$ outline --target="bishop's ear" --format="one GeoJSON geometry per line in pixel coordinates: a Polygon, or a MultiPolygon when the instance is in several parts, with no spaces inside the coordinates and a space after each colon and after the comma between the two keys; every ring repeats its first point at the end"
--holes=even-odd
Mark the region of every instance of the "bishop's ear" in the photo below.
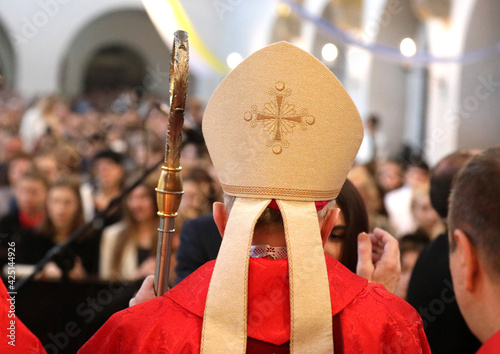
{"type": "Polygon", "coordinates": [[[215,202],[213,205],[213,217],[219,231],[221,235],[221,237],[224,237],[224,234],[228,217],[225,206],[223,203],[219,202],[215,202]]]}
{"type": "Polygon", "coordinates": [[[456,248],[453,252],[455,257],[459,257],[456,260],[462,268],[464,285],[465,289],[469,291],[473,291],[476,285],[479,272],[479,261],[476,247],[472,243],[468,236],[460,229],[456,229],[453,233],[452,237],[453,237],[456,243],[456,248]]]}

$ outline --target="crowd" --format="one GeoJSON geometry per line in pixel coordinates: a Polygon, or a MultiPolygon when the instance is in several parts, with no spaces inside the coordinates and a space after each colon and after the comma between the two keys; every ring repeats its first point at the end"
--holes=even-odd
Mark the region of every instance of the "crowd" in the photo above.
{"type": "MultiPolygon", "coordinates": [[[[84,97],[69,101],[53,96],[41,97],[31,104],[9,91],[3,90],[0,95],[1,134],[0,179],[0,230],[19,246],[18,263],[34,264],[54,245],[63,241],[85,222],[91,221],[97,213],[104,210],[126,185],[133,183],[145,169],[155,164],[163,157],[167,120],[163,113],[152,105],[153,97],[138,101],[132,92],[123,92],[113,97],[108,95],[84,97]]],[[[333,245],[361,232],[371,232],[378,226],[402,240],[404,272],[411,273],[419,249],[444,230],[441,220],[429,202],[429,167],[417,156],[398,154],[389,159],[372,154],[371,160],[356,164],[349,174],[346,188],[347,200],[359,199],[349,216],[347,204],[341,216],[342,221],[367,215],[366,220],[346,222],[347,226],[337,225],[328,243],[327,251],[340,257],[339,251],[328,251],[333,245]]],[[[58,278],[62,276],[62,268],[73,279],[87,277],[137,279],[153,273],[156,244],[157,221],[154,188],[158,174],[152,173],[150,177],[125,197],[121,206],[107,213],[96,230],[78,240],[78,251],[71,252],[67,266],[49,263],[39,277],[58,278]]],[[[181,163],[183,167],[184,193],[177,221],[177,230],[181,231],[183,222],[210,212],[214,201],[221,200],[221,192],[201,134],[203,103],[194,97],[188,101],[181,163]]],[[[6,264],[6,248],[2,247],[1,267],[6,264]]],[[[356,258],[355,253],[348,262],[354,271],[356,258]]],[[[174,253],[179,245],[179,231],[173,245],[174,253]]],[[[405,298],[405,290],[397,293],[405,298]]],[[[174,272],[176,259],[172,257],[173,267],[174,272]]]]}
{"type": "MultiPolygon", "coordinates": [[[[18,277],[29,273],[34,265],[55,245],[63,242],[85,223],[93,222],[92,227],[62,253],[58,255],[37,275],[37,279],[70,279],[75,281],[87,279],[136,281],[154,273],[158,222],[155,191],[159,170],[155,170],[116,205],[115,201],[125,187],[135,182],[147,168],[154,166],[163,158],[167,123],[165,115],[153,104],[155,97],[145,97],[140,100],[131,92],[90,97],[82,96],[70,101],[56,96],[40,97],[32,103],[4,88],[0,93],[0,241],[0,267],[4,268],[8,262],[7,243],[16,242],[16,264],[28,266],[19,268],[18,277]]],[[[423,159],[406,151],[388,156],[380,156],[383,146],[376,147],[376,143],[384,140],[376,137],[371,125],[365,134],[373,134],[370,157],[358,160],[352,168],[337,200],[341,213],[325,247],[326,252],[339,260],[352,271],[356,272],[358,234],[379,228],[387,231],[400,241],[401,278],[392,291],[419,309],[414,294],[420,290],[409,282],[420,254],[432,241],[446,238],[446,210],[440,210],[447,202],[453,174],[443,178],[440,164],[431,171],[423,159]]],[[[222,201],[222,192],[208,154],[201,131],[203,104],[196,98],[188,98],[181,156],[184,185],[184,194],[176,221],[170,277],[173,286],[205,262],[217,256],[220,239],[216,226],[209,214],[215,201],[222,201]],[[195,232],[208,234],[203,245],[193,246],[193,236],[195,232]]],[[[454,172],[477,152],[461,152],[462,159],[454,172]]],[[[427,333],[433,348],[432,334],[427,333]]]]}
{"type": "MultiPolygon", "coordinates": [[[[45,267],[38,277],[42,279],[59,279],[67,275],[70,279],[105,279],[136,280],[154,272],[158,222],[155,189],[159,174],[157,169],[127,195],[120,196],[124,187],[132,184],[148,169],[162,160],[168,119],[152,102],[153,98],[147,98],[139,102],[132,92],[123,92],[110,99],[108,95],[84,97],[69,101],[54,96],[42,97],[30,104],[11,92],[3,89],[0,93],[0,232],[5,236],[0,246],[0,267],[7,264],[7,243],[16,243],[16,264],[21,265],[34,265],[55,245],[63,242],[84,223],[93,222],[93,227],[45,267]],[[117,206],[114,200],[118,197],[122,197],[117,206]]],[[[176,223],[179,232],[184,221],[210,212],[213,202],[221,199],[221,191],[216,183],[201,133],[201,103],[195,98],[188,100],[182,158],[184,185],[184,196],[176,223]]],[[[173,262],[175,267],[175,252],[179,243],[178,231],[173,242],[173,262]]]]}

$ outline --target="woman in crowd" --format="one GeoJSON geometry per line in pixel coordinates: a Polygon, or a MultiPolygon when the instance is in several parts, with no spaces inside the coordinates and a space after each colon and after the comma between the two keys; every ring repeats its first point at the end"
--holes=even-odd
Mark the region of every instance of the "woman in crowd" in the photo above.
{"type": "Polygon", "coordinates": [[[93,195],[93,203],[94,207],[97,212],[105,209],[114,198],[120,194],[124,179],[123,156],[120,154],[110,150],[105,150],[97,154],[94,158],[95,187],[93,195]]]}
{"type": "Polygon", "coordinates": [[[402,185],[402,169],[399,162],[395,160],[388,160],[388,161],[379,162],[376,174],[377,181],[382,189],[384,194],[401,187],[402,185]]]}
{"type": "Polygon", "coordinates": [[[326,253],[340,261],[345,266],[356,274],[356,267],[358,258],[357,251],[357,239],[359,234],[363,232],[368,232],[368,216],[364,202],[355,186],[347,179],[336,200],[337,207],[341,209],[338,218],[337,223],[333,229],[325,246],[326,253]]]}
{"type": "Polygon", "coordinates": [[[97,275],[99,271],[99,250],[102,234],[102,230],[106,227],[119,222],[122,218],[122,209],[119,204],[113,205],[108,211],[107,209],[111,202],[120,195],[123,185],[125,173],[123,166],[124,156],[110,150],[103,150],[95,155],[93,160],[92,167],[94,179],[81,185],[80,191],[83,200],[85,221],[90,222],[96,215],[100,216],[94,224],[95,228],[94,232],[90,235],[84,251],[86,254],[84,261],[84,266],[93,275],[97,275]],[[105,215],[100,214],[106,211],[105,215]]]}
{"type": "MultiPolygon", "coordinates": [[[[97,213],[106,209],[111,201],[120,194],[123,185],[125,173],[123,165],[124,157],[120,154],[110,150],[102,150],[94,156],[92,163],[93,180],[85,183],[80,187],[84,205],[84,213],[86,221],[90,221],[97,213]]],[[[120,210],[114,210],[114,213],[109,213],[104,221],[104,226],[108,226],[120,220],[121,216],[120,210]]]]}
{"type": "Polygon", "coordinates": [[[429,184],[424,184],[414,188],[412,193],[411,206],[411,212],[416,224],[416,229],[413,234],[421,236],[432,240],[445,231],[445,228],[438,214],[432,206],[430,199],[430,188],[429,184]]]}
{"type": "MultiPolygon", "coordinates": [[[[18,247],[17,262],[27,264],[35,264],[55,245],[65,242],[70,235],[79,227],[83,224],[83,211],[81,199],[79,191],[79,182],[77,177],[61,177],[53,184],[49,190],[46,205],[46,215],[40,226],[34,229],[23,237],[18,247]]],[[[86,273],[82,265],[81,256],[78,251],[81,245],[86,240],[79,240],[76,244],[69,247],[62,253],[54,257],[54,260],[46,265],[41,274],[42,278],[58,279],[64,276],[68,276],[73,279],[80,279],[85,277],[86,273]]]]}
{"type": "MultiPolygon", "coordinates": [[[[154,273],[158,221],[155,189],[157,182],[157,175],[147,179],[133,190],[126,198],[124,204],[124,216],[121,221],[104,229],[100,249],[100,255],[99,276],[104,279],[135,280],[143,278],[150,274],[154,273]]],[[[136,178],[130,178],[132,182],[136,178]]]]}
{"type": "Polygon", "coordinates": [[[184,194],[179,209],[179,213],[184,220],[192,219],[204,214],[212,212],[213,203],[222,199],[218,191],[212,178],[205,169],[198,167],[193,167],[188,174],[183,180],[184,194]]]}

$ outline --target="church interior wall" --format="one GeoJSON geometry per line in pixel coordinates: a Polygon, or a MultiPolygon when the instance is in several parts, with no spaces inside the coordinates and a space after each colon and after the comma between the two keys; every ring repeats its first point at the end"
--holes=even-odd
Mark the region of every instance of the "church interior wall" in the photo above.
{"type": "MultiPolygon", "coordinates": [[[[500,57],[496,55],[486,60],[470,64],[463,65],[460,85],[459,118],[459,127],[457,141],[458,148],[485,148],[500,144],[500,57]]],[[[469,23],[463,51],[468,52],[480,50],[498,45],[500,37],[500,28],[497,21],[500,17],[500,2],[492,0],[477,1],[469,23]]]]}
{"type": "Polygon", "coordinates": [[[14,49],[11,42],[7,32],[4,27],[2,22],[0,19],[0,75],[2,78],[3,83],[12,87],[15,83],[16,67],[16,59],[14,49]]]}
{"type": "MultiPolygon", "coordinates": [[[[500,82],[499,56],[473,64],[429,64],[427,78],[418,67],[405,66],[376,56],[353,46],[343,46],[339,43],[339,58],[332,68],[352,96],[364,119],[370,113],[377,113],[381,119],[381,127],[388,139],[388,150],[396,151],[402,143],[422,144],[431,164],[458,147],[484,147],[498,142],[495,132],[500,131],[500,120],[497,113],[500,107],[498,86],[484,101],[476,97],[476,87],[491,76],[493,82],[500,82]],[[459,113],[447,115],[457,107],[473,109],[464,120],[459,113]],[[419,107],[427,113],[416,112],[419,107]]],[[[145,77],[148,86],[154,86],[153,91],[165,95],[168,89],[168,78],[161,76],[169,69],[169,47],[156,33],[148,19],[140,0],[87,0],[84,6],[65,0],[45,0],[13,3],[7,0],[0,0],[0,51],[5,81],[28,98],[41,93],[61,92],[68,96],[81,92],[86,63],[98,49],[114,43],[135,50],[143,56],[147,66],[157,77],[145,77]]],[[[496,45],[500,34],[497,24],[500,3],[495,0],[453,0],[449,23],[439,23],[431,19],[425,23],[416,17],[409,0],[375,0],[362,2],[362,32],[363,40],[397,48],[404,37],[414,38],[420,51],[422,42],[430,54],[437,57],[458,56],[463,53],[496,45]],[[390,11],[395,5],[403,11],[390,11]]],[[[274,1],[258,0],[250,2],[240,0],[207,2],[183,0],[182,5],[209,50],[223,63],[230,53],[237,52],[244,57],[273,41],[273,28],[279,15],[274,1]]],[[[303,21],[296,43],[319,57],[322,43],[331,40],[319,32],[311,22],[303,21]]],[[[193,72],[195,76],[190,92],[199,96],[206,102],[225,75],[214,72],[193,72]]],[[[321,17],[330,0],[303,0],[302,4],[311,13],[321,17]]]]}
{"type": "MultiPolygon", "coordinates": [[[[387,150],[396,151],[405,141],[403,140],[405,129],[412,129],[405,126],[405,118],[408,99],[416,99],[408,89],[408,79],[411,68],[407,66],[374,56],[372,60],[369,77],[370,85],[368,96],[368,112],[376,114],[380,117],[381,127],[387,137],[387,150]]],[[[381,15],[387,16],[387,20],[379,22],[379,29],[376,38],[376,43],[393,47],[398,49],[401,41],[406,37],[415,38],[418,33],[420,23],[413,13],[409,0],[400,1],[398,12],[389,11],[390,2],[386,4],[386,8],[381,15]]]]}

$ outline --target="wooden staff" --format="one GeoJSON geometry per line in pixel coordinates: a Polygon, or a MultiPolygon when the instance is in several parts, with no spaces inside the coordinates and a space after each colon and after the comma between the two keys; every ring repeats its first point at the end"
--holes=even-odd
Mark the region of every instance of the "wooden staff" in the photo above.
{"type": "MultiPolygon", "coordinates": [[[[170,100],[169,125],[167,135],[165,158],[156,190],[157,194],[158,213],[160,217],[155,275],[155,291],[157,296],[161,296],[168,291],[168,282],[170,266],[172,239],[175,231],[174,223],[181,200],[183,192],[180,161],[180,144],[182,140],[182,131],[184,120],[184,112],[188,83],[189,57],[188,34],[184,30],[175,31],[170,70],[170,100]]],[[[166,111],[165,107],[160,106],[161,110],[166,111]]]]}

